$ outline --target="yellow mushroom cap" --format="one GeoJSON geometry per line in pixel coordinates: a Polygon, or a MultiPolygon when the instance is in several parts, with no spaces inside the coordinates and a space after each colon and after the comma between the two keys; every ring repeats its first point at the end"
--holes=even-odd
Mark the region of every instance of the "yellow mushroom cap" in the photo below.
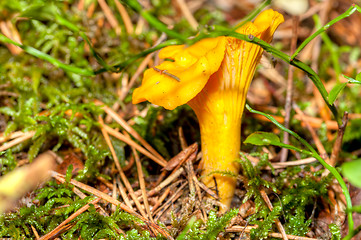
{"type": "MultiPolygon", "coordinates": [[[[163,49],[159,52],[159,57],[163,59],[170,59],[174,61],[165,61],[155,68],[151,68],[145,71],[141,87],[134,90],[133,97],[133,104],[139,103],[147,100],[152,103],[171,110],[190,101],[203,89],[213,73],[217,72],[224,58],[227,41],[227,37],[217,37],[204,39],[188,47],[181,45],[170,46],[163,49]]],[[[277,12],[270,9],[263,12],[255,19],[254,23],[248,23],[236,31],[243,34],[251,34],[264,40],[270,42],[274,32],[280,23],[283,22],[283,16],[277,12]]]]}
{"type": "Polygon", "coordinates": [[[154,104],[162,106],[167,109],[171,110],[186,103],[196,96],[203,88],[212,74],[218,70],[223,58],[225,50],[225,37],[212,38],[204,39],[187,48],[183,45],[170,46],[161,50],[159,54],[159,58],[167,58],[175,61],[165,61],[154,69],[152,68],[145,71],[142,85],[133,92],[133,103],[135,104],[147,100],[154,104]],[[179,79],[172,77],[173,75],[179,79]],[[163,70],[167,72],[160,72],[163,70]]]}
{"type": "Polygon", "coordinates": [[[260,37],[263,41],[269,42],[272,40],[274,32],[275,32],[279,25],[283,22],[284,22],[284,16],[279,13],[271,9],[268,9],[268,10],[261,12],[254,21],[253,23],[256,28],[262,33],[260,37]]]}

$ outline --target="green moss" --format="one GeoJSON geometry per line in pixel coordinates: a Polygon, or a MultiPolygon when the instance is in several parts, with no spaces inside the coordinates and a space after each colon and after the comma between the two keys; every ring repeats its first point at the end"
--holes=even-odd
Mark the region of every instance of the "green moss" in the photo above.
{"type": "Polygon", "coordinates": [[[209,214],[207,223],[203,223],[202,221],[193,219],[189,221],[190,225],[186,229],[187,231],[182,234],[178,236],[177,240],[209,240],[216,239],[220,232],[222,232],[232,218],[236,216],[238,212],[238,209],[233,209],[221,217],[217,217],[216,213],[212,211],[209,214]]]}
{"type": "Polygon", "coordinates": [[[341,230],[340,226],[339,226],[336,224],[333,223],[329,225],[329,227],[331,235],[331,240],[340,240],[341,238],[341,230]]]}
{"type": "Polygon", "coordinates": [[[17,162],[14,155],[13,154],[11,149],[7,151],[1,153],[0,162],[1,175],[4,175],[13,170],[14,170],[17,164],[17,162]]]}
{"type": "Polygon", "coordinates": [[[256,213],[249,218],[250,223],[258,225],[258,228],[251,230],[251,239],[264,239],[272,229],[276,231],[274,221],[277,217],[281,221],[287,234],[303,236],[308,232],[312,221],[311,216],[313,208],[317,206],[317,200],[321,197],[327,200],[327,188],[332,178],[329,176],[324,178],[318,179],[323,171],[320,171],[312,173],[308,166],[304,169],[297,167],[288,168],[280,173],[279,175],[275,175],[272,183],[265,180],[262,177],[261,167],[269,165],[267,155],[263,155],[260,162],[254,167],[243,153],[240,161],[242,168],[243,178],[244,185],[247,191],[244,202],[251,198],[255,203],[256,213]],[[261,195],[260,189],[269,189],[267,194],[271,200],[274,207],[273,211],[269,211],[261,195]]]}

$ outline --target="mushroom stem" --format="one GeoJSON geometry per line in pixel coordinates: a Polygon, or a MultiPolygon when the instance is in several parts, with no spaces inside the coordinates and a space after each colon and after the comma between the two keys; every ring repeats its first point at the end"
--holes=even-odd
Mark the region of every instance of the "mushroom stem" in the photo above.
{"type": "Polygon", "coordinates": [[[247,92],[254,73],[262,53],[262,49],[256,45],[232,38],[227,38],[225,54],[224,58],[218,71],[211,75],[205,87],[188,103],[195,112],[199,121],[201,131],[202,151],[203,155],[202,166],[203,171],[202,176],[204,184],[211,188],[217,187],[217,191],[220,198],[220,202],[225,205],[220,209],[223,212],[229,209],[235,189],[236,183],[236,177],[239,171],[239,165],[235,161],[238,157],[240,149],[240,136],[241,120],[247,92]]]}
{"type": "Polygon", "coordinates": [[[226,112],[224,115],[224,119],[218,118],[213,118],[210,122],[209,120],[200,122],[201,135],[203,159],[202,162],[202,180],[205,185],[215,190],[220,198],[220,202],[225,206],[220,207],[222,212],[228,210],[234,194],[236,183],[236,175],[238,175],[240,165],[234,160],[238,159],[240,147],[240,121],[230,121],[229,117],[226,112]]]}
{"type": "Polygon", "coordinates": [[[221,203],[225,206],[221,207],[221,213],[229,209],[235,189],[236,183],[236,175],[238,175],[240,166],[235,160],[238,158],[240,149],[240,138],[241,120],[248,87],[250,79],[244,79],[247,81],[241,81],[239,75],[234,78],[224,78],[224,72],[220,71],[211,76],[210,79],[202,91],[193,99],[188,104],[195,112],[199,121],[201,133],[202,150],[203,156],[201,167],[203,169],[202,176],[202,181],[210,188],[217,192],[221,203]],[[243,88],[235,87],[240,85],[244,86],[243,88]]]}

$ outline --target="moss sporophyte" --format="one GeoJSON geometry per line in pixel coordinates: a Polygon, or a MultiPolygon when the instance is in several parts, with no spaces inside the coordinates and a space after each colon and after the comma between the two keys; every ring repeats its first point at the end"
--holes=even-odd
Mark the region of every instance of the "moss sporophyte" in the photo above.
{"type": "MultiPolygon", "coordinates": [[[[159,65],[146,71],[141,86],[133,91],[133,104],[148,100],[152,103],[170,110],[187,103],[195,112],[200,124],[203,159],[201,163],[202,171],[202,181],[210,188],[215,190],[215,180],[220,200],[223,205],[222,211],[229,209],[236,185],[236,178],[221,172],[225,172],[237,175],[240,167],[235,161],[239,156],[241,119],[248,89],[258,63],[262,54],[263,49],[257,45],[231,37],[222,36],[214,38],[206,38],[188,47],[183,45],[167,46],[159,52],[160,59],[170,59],[174,61],[164,61],[159,65]]],[[[253,22],[249,22],[236,30],[239,34],[252,35],[269,43],[272,39],[276,29],[284,20],[283,16],[277,12],[270,9],[261,13],[253,22]]]]}

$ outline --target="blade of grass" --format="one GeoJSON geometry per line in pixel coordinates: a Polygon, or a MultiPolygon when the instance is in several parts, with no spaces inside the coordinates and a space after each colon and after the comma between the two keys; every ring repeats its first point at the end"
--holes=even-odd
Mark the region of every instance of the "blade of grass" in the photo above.
{"type": "Polygon", "coordinates": [[[231,29],[234,31],[241,27],[245,24],[253,19],[266,7],[271,3],[271,0],[267,0],[262,3],[254,10],[250,13],[243,19],[242,19],[240,23],[239,23],[234,27],[231,29]]]}
{"type": "Polygon", "coordinates": [[[352,6],[342,14],[337,17],[329,22],[318,30],[304,41],[297,49],[293,55],[292,54],[291,59],[294,59],[305,46],[317,36],[328,29],[331,26],[337,22],[353,14],[356,10],[361,13],[361,9],[358,5],[354,4],[352,4],[352,6]]]}
{"type": "Polygon", "coordinates": [[[149,12],[143,9],[141,5],[139,4],[137,0],[129,0],[123,2],[128,5],[130,7],[136,12],[140,14],[147,22],[159,31],[165,33],[169,36],[176,39],[180,40],[184,42],[187,42],[187,38],[177,32],[170,29],[160,21],[156,18],[149,12]]]}
{"type": "Polygon", "coordinates": [[[86,42],[88,45],[92,54],[100,65],[108,71],[115,71],[115,69],[114,69],[105,62],[95,50],[92,45],[92,44],[86,34],[82,31],[75,25],[59,15],[56,15],[55,18],[57,23],[68,28],[74,32],[78,33],[86,42]]]}
{"type": "Polygon", "coordinates": [[[88,69],[84,69],[69,65],[63,63],[57,59],[32,47],[20,44],[8,38],[2,34],[0,34],[0,42],[2,42],[12,44],[21,48],[26,52],[31,55],[38,58],[46,61],[61,69],[78,74],[86,76],[93,76],[95,75],[93,71],[88,69]]]}
{"type": "MultiPolygon", "coordinates": [[[[147,56],[149,54],[168,46],[182,44],[183,42],[177,39],[170,39],[172,40],[168,40],[152,48],[150,48],[135,55],[130,57],[126,60],[118,64],[112,66],[112,67],[114,70],[114,72],[120,72],[126,68],[128,66],[140,58],[147,56]]],[[[96,71],[95,70],[95,74],[99,74],[104,72],[108,70],[106,68],[102,68],[96,71]]]]}
{"type": "MultiPolygon", "coordinates": [[[[335,70],[337,83],[339,83],[339,76],[341,73],[341,69],[338,61],[339,57],[338,48],[331,40],[328,35],[324,32],[323,31],[320,35],[323,41],[328,49],[330,53],[333,66],[334,70],[335,70]]],[[[313,18],[317,26],[321,27],[320,18],[318,15],[314,15],[313,18]]]]}

